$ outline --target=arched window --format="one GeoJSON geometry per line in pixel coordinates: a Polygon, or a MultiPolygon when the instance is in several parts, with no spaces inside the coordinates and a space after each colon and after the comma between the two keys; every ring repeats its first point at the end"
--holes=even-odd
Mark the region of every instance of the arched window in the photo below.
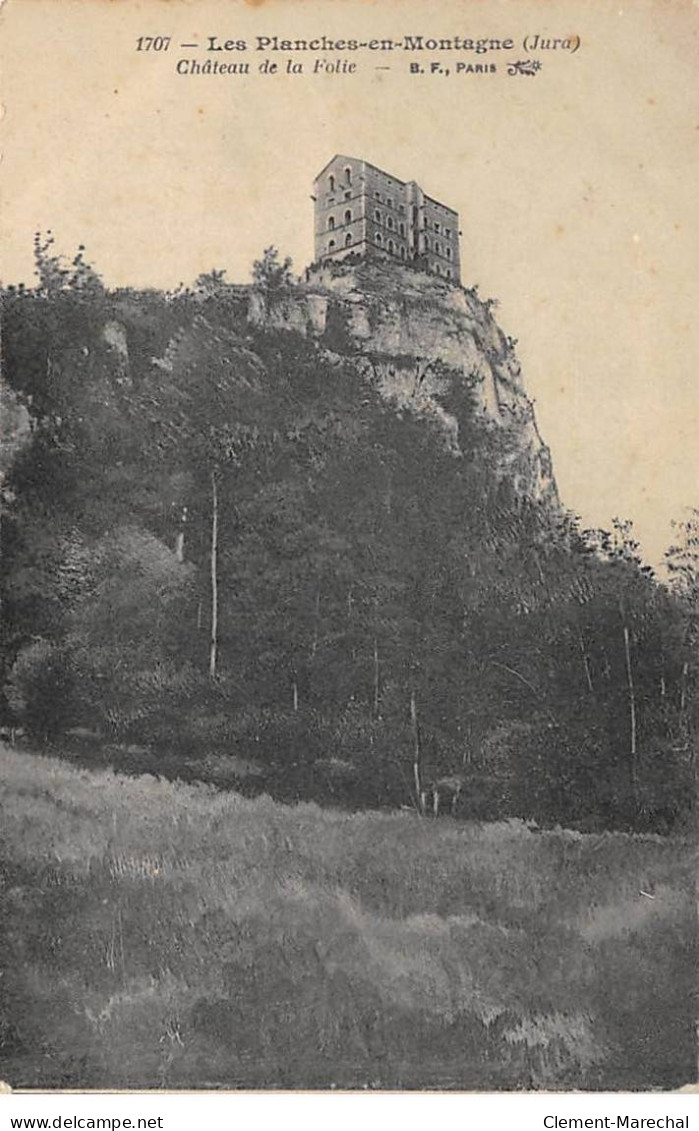
{"type": "Polygon", "coordinates": [[[388,216],[387,221],[387,227],[392,230],[393,228],[393,220],[392,216],[388,216]]]}
{"type": "Polygon", "coordinates": [[[393,208],[393,202],[392,198],[388,197],[387,198],[387,205],[389,208],[393,208]]]}
{"type": "Polygon", "coordinates": [[[382,243],[382,236],[380,232],[377,232],[375,236],[375,241],[377,245],[381,245],[382,243]]]}
{"type": "Polygon", "coordinates": [[[405,235],[405,224],[401,222],[399,226],[400,234],[400,235],[404,237],[405,235]]]}
{"type": "Polygon", "coordinates": [[[450,280],[452,277],[452,273],[450,268],[447,268],[446,271],[446,275],[450,280]]]}
{"type": "Polygon", "coordinates": [[[352,237],[351,233],[347,233],[345,237],[345,247],[349,247],[352,243],[352,237]]]}
{"type": "Polygon", "coordinates": [[[333,215],[328,216],[328,229],[330,230],[334,230],[335,226],[335,219],[333,215]]]}
{"type": "Polygon", "coordinates": [[[329,191],[334,194],[335,191],[335,179],[334,175],[329,175],[329,191]]]}
{"type": "Polygon", "coordinates": [[[387,246],[389,253],[393,254],[394,252],[394,241],[389,239],[387,246]]]}
{"type": "Polygon", "coordinates": [[[425,238],[425,250],[429,250],[429,242],[427,238],[425,238]]]}
{"type": "Polygon", "coordinates": [[[435,270],[436,274],[440,275],[440,268],[439,264],[435,264],[435,270]]]}
{"type": "Polygon", "coordinates": [[[328,245],[328,250],[331,254],[334,250],[336,245],[334,240],[331,240],[328,245]]]}
{"type": "Polygon", "coordinates": [[[401,246],[400,251],[401,258],[405,259],[406,254],[405,249],[406,248],[402,247],[401,246]]]}
{"type": "Polygon", "coordinates": [[[346,210],[344,214],[344,221],[346,224],[351,222],[352,220],[352,215],[351,210],[346,210]]]}
{"type": "Polygon", "coordinates": [[[381,223],[381,212],[378,210],[376,210],[374,215],[376,223],[381,223]]]}
{"type": "Polygon", "coordinates": [[[344,171],[345,173],[345,180],[346,184],[351,184],[351,171],[350,167],[346,167],[344,171]]]}
{"type": "Polygon", "coordinates": [[[451,259],[452,255],[452,250],[449,246],[448,248],[447,246],[446,251],[447,258],[451,259]]]}
{"type": "Polygon", "coordinates": [[[375,192],[375,196],[380,202],[381,198],[381,194],[379,190],[376,190],[375,192]]]}
{"type": "Polygon", "coordinates": [[[444,234],[447,239],[451,239],[451,230],[447,228],[444,229],[444,234]]]}
{"type": "Polygon", "coordinates": [[[435,222],[434,227],[436,232],[439,232],[440,227],[439,222],[435,222]]]}
{"type": "Polygon", "coordinates": [[[438,241],[435,245],[435,249],[437,254],[441,254],[441,247],[438,241]]]}

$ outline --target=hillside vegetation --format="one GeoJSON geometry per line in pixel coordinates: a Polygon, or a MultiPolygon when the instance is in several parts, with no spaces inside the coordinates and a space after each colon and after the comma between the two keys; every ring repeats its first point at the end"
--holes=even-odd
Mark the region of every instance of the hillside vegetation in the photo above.
{"type": "Polygon", "coordinates": [[[687,846],[675,839],[624,834],[534,833],[518,820],[488,824],[425,820],[410,812],[351,814],[215,792],[212,788],[72,768],[58,760],[0,749],[3,850],[1,1036],[4,1074],[16,1087],[175,1087],[569,1088],[674,1088],[694,1078],[692,990],[696,960],[696,931],[687,846]]]}
{"type": "Polygon", "coordinates": [[[79,253],[70,267],[38,241],[36,289],[7,289],[3,296],[3,376],[16,419],[28,422],[7,475],[2,519],[3,721],[24,728],[32,742],[64,747],[80,735],[118,765],[132,747],[206,777],[218,774],[245,791],[364,808],[429,807],[471,818],[523,817],[592,830],[611,827],[666,831],[687,816],[695,791],[698,578],[696,524],[687,523],[669,557],[674,584],[661,586],[639,559],[629,524],[619,521],[612,532],[586,531],[559,506],[513,350],[475,290],[463,291],[414,272],[400,289],[385,266],[337,273],[324,289],[293,283],[271,252],[260,262],[253,288],[227,288],[216,273],[175,294],[106,290],[79,253]]]}

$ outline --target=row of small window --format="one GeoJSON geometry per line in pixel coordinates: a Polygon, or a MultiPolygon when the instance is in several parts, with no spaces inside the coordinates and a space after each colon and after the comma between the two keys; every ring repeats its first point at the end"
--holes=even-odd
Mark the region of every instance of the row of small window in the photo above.
{"type": "MultiPolygon", "coordinates": [[[[394,230],[394,222],[393,217],[389,215],[386,218],[386,225],[389,230],[394,230]]],[[[382,223],[382,215],[380,211],[376,210],[374,214],[374,218],[377,223],[382,223]]],[[[399,221],[398,228],[401,236],[405,237],[405,224],[399,221]]]]}
{"type": "MultiPolygon", "coordinates": [[[[391,254],[396,254],[396,248],[393,240],[389,239],[386,245],[387,251],[391,254]]],[[[336,240],[330,240],[328,246],[328,251],[331,255],[337,249],[336,240]]],[[[351,233],[347,233],[345,237],[344,246],[347,247],[351,246],[353,241],[351,233]]],[[[376,246],[383,247],[383,239],[381,233],[376,233],[375,240],[376,246]]],[[[405,247],[400,247],[399,252],[401,258],[406,259],[406,254],[405,247]]]]}
{"type": "MultiPolygon", "coordinates": [[[[328,230],[335,230],[336,224],[334,215],[328,216],[328,230]]],[[[344,224],[348,224],[352,222],[352,213],[349,209],[344,212],[344,224]]],[[[392,216],[386,217],[386,225],[389,230],[394,230],[394,221],[392,216]]],[[[398,229],[401,236],[405,238],[405,224],[399,221],[398,229]]],[[[374,215],[374,218],[377,223],[382,223],[382,214],[377,210],[374,215]]]]}
{"type": "MultiPolygon", "coordinates": [[[[391,254],[395,254],[395,247],[393,239],[389,239],[386,244],[386,250],[391,254]]],[[[375,243],[378,247],[383,247],[383,238],[381,233],[377,232],[374,237],[375,243]]],[[[448,267],[444,269],[445,277],[452,279],[452,269],[448,267]]],[[[399,250],[400,257],[404,259],[406,258],[405,248],[401,246],[399,250]]],[[[436,273],[441,275],[442,271],[439,265],[435,263],[434,268],[436,273]]]]}
{"type": "MultiPolygon", "coordinates": [[[[394,230],[394,218],[390,215],[386,217],[386,225],[389,230],[394,230]]],[[[344,224],[352,222],[352,214],[351,210],[346,210],[344,214],[344,224]]],[[[335,218],[332,214],[328,219],[328,230],[334,230],[335,226],[335,218]]],[[[382,223],[383,218],[381,212],[377,209],[374,214],[374,218],[377,223],[382,223]]],[[[398,227],[401,236],[405,236],[405,223],[399,220],[398,227]]],[[[451,238],[451,230],[444,227],[443,232],[444,237],[448,240],[451,238]]],[[[435,233],[439,233],[440,229],[439,223],[435,221],[434,226],[435,233]]],[[[447,254],[451,257],[451,252],[447,249],[447,254]]],[[[437,249],[439,253],[439,244],[437,244],[437,249]]],[[[428,226],[426,222],[425,226],[428,226]]]]}
{"type": "MultiPolygon", "coordinates": [[[[347,233],[345,237],[344,244],[345,247],[348,247],[352,245],[353,239],[351,233],[347,233]]],[[[336,249],[336,240],[330,240],[328,246],[328,252],[333,253],[336,249]]]]}
{"type": "MultiPolygon", "coordinates": [[[[385,199],[385,203],[388,208],[391,209],[395,206],[392,197],[387,196],[385,199]]],[[[399,204],[398,207],[399,212],[401,215],[405,215],[405,207],[403,204],[399,204]]],[[[382,199],[380,191],[376,190],[375,192],[375,196],[378,201],[381,201],[382,199]]]]}
{"type": "MultiPolygon", "coordinates": [[[[443,234],[446,239],[451,239],[451,230],[447,227],[443,225],[442,230],[443,234]]],[[[413,224],[417,225],[419,216],[417,207],[413,206],[413,224]]],[[[393,201],[391,197],[386,197],[385,203],[389,209],[393,209],[393,201]]],[[[433,221],[433,228],[436,233],[440,233],[440,221],[433,221]]],[[[405,215],[406,210],[403,204],[398,205],[400,215],[405,215]]],[[[381,193],[377,190],[375,194],[377,200],[381,201],[381,193]]],[[[374,217],[380,222],[380,214],[377,210],[374,217]]],[[[429,228],[429,222],[426,217],[424,223],[425,228],[429,228]]],[[[387,221],[388,226],[392,228],[392,222],[390,216],[387,221]]]]}
{"type": "MultiPolygon", "coordinates": [[[[346,210],[344,214],[344,223],[348,224],[352,222],[352,214],[351,210],[346,210]]],[[[328,218],[328,230],[335,230],[335,217],[331,214],[328,218]]],[[[392,216],[386,217],[386,225],[389,230],[394,230],[394,221],[392,216]]],[[[399,222],[398,226],[398,230],[401,237],[405,237],[406,233],[404,222],[399,222]]],[[[382,216],[381,212],[377,210],[374,215],[374,218],[377,223],[382,223],[382,216]]],[[[438,240],[435,244],[435,250],[437,254],[442,254],[442,249],[438,240]]],[[[448,259],[452,257],[452,251],[450,247],[446,247],[444,251],[448,259]]],[[[429,249],[429,242],[426,238],[425,243],[426,249],[429,249]]]]}
{"type": "MultiPolygon", "coordinates": [[[[395,247],[393,239],[388,239],[386,246],[387,251],[391,254],[395,254],[395,247]]],[[[374,239],[377,246],[382,247],[383,245],[383,237],[381,232],[376,232],[374,239]]],[[[399,253],[402,259],[406,257],[405,248],[402,245],[399,249],[399,253]]]]}
{"type": "MultiPolygon", "coordinates": [[[[451,247],[445,247],[443,250],[438,240],[436,241],[434,247],[436,254],[440,255],[445,254],[448,259],[452,259],[452,251],[451,247]]],[[[425,250],[430,250],[430,245],[429,240],[425,237],[425,250]]]]}
{"type": "MultiPolygon", "coordinates": [[[[344,240],[344,247],[352,246],[353,238],[351,233],[347,233],[344,240]]],[[[393,240],[389,239],[387,242],[387,249],[391,254],[395,254],[395,245],[393,240]]],[[[336,240],[330,240],[328,246],[329,253],[334,252],[337,247],[336,240]]],[[[383,246],[383,238],[381,233],[376,233],[375,242],[378,246],[383,246]]],[[[405,258],[405,248],[401,246],[400,251],[401,257],[405,258]]]]}
{"type": "MultiPolygon", "coordinates": [[[[442,248],[438,240],[436,241],[434,249],[437,255],[441,255],[444,253],[448,259],[452,259],[452,251],[451,247],[442,248]]],[[[331,215],[328,219],[328,229],[331,231],[335,230],[335,218],[331,215]]],[[[352,220],[352,214],[350,210],[347,210],[344,215],[344,223],[349,224],[352,220]]],[[[385,222],[389,230],[393,230],[393,218],[389,216],[385,222]]],[[[405,237],[405,224],[399,223],[399,233],[401,237],[405,237]]],[[[375,214],[375,219],[377,223],[381,223],[381,214],[377,211],[375,214]]],[[[381,233],[377,233],[376,242],[380,243],[382,239],[381,233]]],[[[429,241],[425,238],[425,250],[429,250],[429,241]]],[[[351,236],[346,236],[346,247],[347,241],[351,242],[351,236]]]]}
{"type": "MultiPolygon", "coordinates": [[[[328,230],[334,230],[336,225],[335,218],[332,214],[328,218],[328,230]]],[[[352,219],[352,213],[349,209],[344,212],[344,223],[347,224],[351,223],[352,219]]]]}
{"type": "MultiPolygon", "coordinates": [[[[386,249],[389,254],[396,255],[396,248],[393,240],[389,239],[386,244],[386,249]]],[[[383,248],[383,238],[380,232],[376,232],[375,241],[377,247],[383,248]]],[[[336,240],[330,240],[328,246],[328,253],[333,254],[337,249],[336,240]]],[[[346,233],[344,244],[345,248],[352,246],[353,241],[350,233],[346,233]]],[[[444,276],[451,279],[453,274],[450,267],[444,269],[444,276]]],[[[399,249],[400,258],[405,259],[406,255],[405,249],[402,245],[399,249]]],[[[434,269],[436,274],[442,274],[439,264],[435,264],[434,269]]]]}

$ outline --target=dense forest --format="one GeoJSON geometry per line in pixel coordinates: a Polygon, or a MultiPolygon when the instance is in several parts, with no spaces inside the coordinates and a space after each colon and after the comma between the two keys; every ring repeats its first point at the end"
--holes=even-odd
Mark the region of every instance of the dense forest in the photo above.
{"type": "MultiPolygon", "coordinates": [[[[241,295],[215,272],[174,293],[106,289],[80,252],[66,265],[49,240],[36,239],[37,284],[2,289],[2,371],[7,420],[25,420],[7,440],[14,459],[5,461],[2,524],[2,710],[6,727],[22,728],[28,741],[70,751],[85,736],[115,764],[140,750],[165,770],[214,779],[228,765],[228,779],[241,789],[354,807],[408,807],[481,819],[518,815],[542,824],[668,830],[687,818],[695,792],[697,637],[699,610],[699,514],[678,525],[662,582],[641,561],[629,522],[616,521],[611,532],[587,531],[558,504],[523,494],[505,473],[511,432],[483,424],[472,388],[445,394],[444,410],[458,421],[459,452],[450,449],[435,423],[388,400],[358,365],[358,349],[338,315],[319,338],[250,323],[241,295]]],[[[294,288],[289,269],[270,249],[255,267],[255,288],[294,288]]]]}

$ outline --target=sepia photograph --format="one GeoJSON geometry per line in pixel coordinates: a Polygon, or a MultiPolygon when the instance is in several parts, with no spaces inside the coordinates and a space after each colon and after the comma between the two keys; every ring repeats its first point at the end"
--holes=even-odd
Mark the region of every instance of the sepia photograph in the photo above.
{"type": "Polygon", "coordinates": [[[697,1082],[696,806],[699,738],[699,414],[698,353],[699,8],[690,1],[390,0],[4,0],[0,34],[0,1077],[12,1091],[670,1092],[697,1082]]]}

